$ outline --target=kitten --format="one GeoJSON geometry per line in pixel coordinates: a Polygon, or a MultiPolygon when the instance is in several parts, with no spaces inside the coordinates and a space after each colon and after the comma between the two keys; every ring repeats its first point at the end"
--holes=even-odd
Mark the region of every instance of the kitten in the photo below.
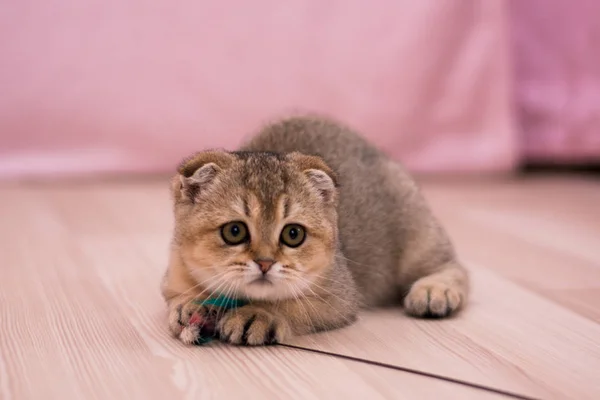
{"type": "Polygon", "coordinates": [[[445,317],[460,309],[468,299],[469,275],[458,260],[447,235],[430,212],[415,183],[403,169],[357,134],[335,121],[315,116],[285,118],[266,126],[238,152],[203,151],[183,162],[172,182],[175,222],[170,261],[162,286],[162,293],[168,305],[170,330],[186,344],[198,341],[199,330],[189,320],[195,312],[208,311],[191,300],[217,294],[249,300],[249,304],[224,313],[217,326],[221,339],[234,344],[259,345],[283,341],[291,336],[343,327],[355,321],[359,308],[389,305],[402,300],[406,313],[419,317],[445,317]]]}

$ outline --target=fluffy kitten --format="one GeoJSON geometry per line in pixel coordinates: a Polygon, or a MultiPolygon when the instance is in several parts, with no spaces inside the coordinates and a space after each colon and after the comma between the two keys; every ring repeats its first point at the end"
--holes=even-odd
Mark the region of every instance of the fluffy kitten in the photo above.
{"type": "Polygon", "coordinates": [[[310,116],[287,118],[266,126],[238,152],[214,151],[200,152],[183,162],[172,182],[175,222],[170,261],[162,286],[162,293],[168,305],[170,330],[186,344],[198,340],[198,328],[188,322],[194,311],[207,312],[191,301],[218,293],[231,297],[247,299],[251,304],[225,313],[218,324],[221,339],[236,344],[258,345],[283,341],[291,336],[343,327],[353,322],[360,307],[382,306],[403,300],[405,311],[414,316],[446,317],[462,307],[468,296],[468,274],[460,263],[446,234],[432,215],[413,181],[404,170],[356,133],[332,120],[310,116]]]}

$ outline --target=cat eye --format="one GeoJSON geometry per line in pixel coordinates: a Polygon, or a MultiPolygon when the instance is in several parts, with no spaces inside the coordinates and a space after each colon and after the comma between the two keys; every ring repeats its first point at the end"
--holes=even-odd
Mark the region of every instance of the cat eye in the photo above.
{"type": "Polygon", "coordinates": [[[249,233],[246,224],[242,222],[238,221],[234,221],[226,224],[221,227],[221,236],[225,243],[231,246],[239,245],[249,240],[249,233]]]}
{"type": "Polygon", "coordinates": [[[289,224],[284,227],[281,233],[280,238],[280,242],[285,245],[292,248],[299,247],[304,241],[306,237],[306,233],[304,228],[300,225],[296,224],[289,224]]]}

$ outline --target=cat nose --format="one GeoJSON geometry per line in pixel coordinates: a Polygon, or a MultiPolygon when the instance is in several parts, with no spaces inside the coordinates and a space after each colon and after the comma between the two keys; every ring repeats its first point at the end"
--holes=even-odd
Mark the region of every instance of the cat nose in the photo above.
{"type": "Polygon", "coordinates": [[[275,262],[275,260],[271,259],[257,259],[259,260],[255,260],[263,274],[266,274],[270,269],[275,262]]]}

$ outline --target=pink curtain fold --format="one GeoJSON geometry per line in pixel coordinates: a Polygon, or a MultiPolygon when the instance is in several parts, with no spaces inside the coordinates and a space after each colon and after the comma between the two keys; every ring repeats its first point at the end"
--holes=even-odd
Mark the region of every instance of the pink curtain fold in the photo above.
{"type": "Polygon", "coordinates": [[[315,111],[332,115],[359,129],[378,146],[416,172],[454,172],[477,173],[510,171],[525,158],[569,151],[574,157],[593,156],[599,140],[592,123],[597,116],[598,56],[586,54],[585,47],[597,44],[598,30],[591,15],[599,8],[590,0],[581,11],[566,10],[553,1],[510,2],[501,0],[349,1],[289,0],[285,2],[270,0],[216,2],[184,0],[173,3],[162,0],[88,0],[84,2],[27,0],[4,1],[0,20],[0,178],[67,176],[106,173],[148,173],[172,171],[179,160],[191,152],[208,147],[233,148],[266,120],[292,112],[315,111]],[[567,38],[551,33],[553,21],[562,15],[568,15],[560,30],[577,25],[567,38]],[[586,45],[569,46],[584,37],[586,45]],[[538,14],[543,7],[547,20],[538,14]]]}
{"type": "Polygon", "coordinates": [[[521,128],[522,156],[527,160],[537,162],[572,163],[600,162],[600,2],[593,0],[581,0],[569,2],[560,0],[531,0],[525,1],[513,0],[511,4],[511,23],[513,31],[516,88],[515,103],[521,128]]]}

